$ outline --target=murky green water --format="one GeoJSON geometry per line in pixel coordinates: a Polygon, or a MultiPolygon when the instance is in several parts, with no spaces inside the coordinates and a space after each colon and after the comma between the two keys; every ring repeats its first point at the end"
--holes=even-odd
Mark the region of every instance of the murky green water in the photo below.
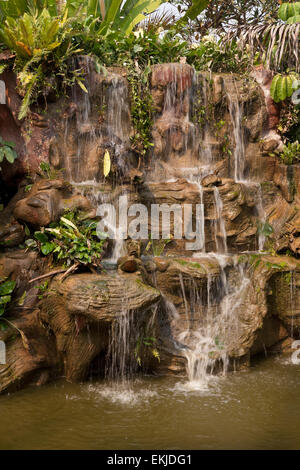
{"type": "Polygon", "coordinates": [[[184,383],[173,378],[146,378],[133,384],[132,390],[122,391],[109,388],[102,382],[80,385],[69,384],[62,382],[38,389],[31,388],[13,395],[0,397],[0,449],[206,449],[300,449],[300,368],[281,359],[269,359],[246,371],[215,379],[206,391],[189,390],[184,383]]]}

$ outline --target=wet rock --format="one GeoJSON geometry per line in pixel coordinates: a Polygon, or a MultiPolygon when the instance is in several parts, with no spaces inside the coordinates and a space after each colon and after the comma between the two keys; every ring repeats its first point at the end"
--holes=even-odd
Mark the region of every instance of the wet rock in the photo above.
{"type": "Polygon", "coordinates": [[[157,266],[155,262],[151,260],[148,260],[144,262],[144,266],[147,272],[149,273],[153,273],[157,270],[157,266]]]}
{"type": "Polygon", "coordinates": [[[0,226],[0,245],[11,248],[19,245],[24,241],[25,235],[24,227],[17,222],[17,221],[12,218],[7,224],[0,226]]]}
{"type": "Polygon", "coordinates": [[[157,270],[161,272],[165,272],[169,266],[170,265],[170,261],[166,259],[158,258],[154,258],[153,260],[156,265],[157,270]]]}
{"type": "Polygon", "coordinates": [[[134,272],[138,271],[139,267],[139,260],[134,256],[124,256],[126,257],[121,257],[118,261],[118,266],[122,271],[130,273],[134,273],[134,272]]]}
{"type": "Polygon", "coordinates": [[[28,281],[37,276],[45,269],[45,258],[40,258],[37,252],[19,249],[17,250],[8,251],[0,254],[0,278],[5,278],[6,277],[16,281],[16,293],[21,295],[28,286],[28,281]]]}
{"type": "Polygon", "coordinates": [[[274,274],[269,281],[268,302],[269,309],[273,316],[279,318],[287,330],[289,336],[296,337],[300,337],[300,275],[299,271],[294,271],[293,270],[280,273],[274,274]]]}
{"type": "Polygon", "coordinates": [[[160,300],[160,291],[144,284],[139,277],[129,274],[100,275],[80,274],[68,278],[62,283],[55,281],[51,286],[51,292],[44,301],[43,311],[46,320],[55,334],[59,353],[64,359],[64,373],[69,380],[81,380],[85,378],[91,361],[102,352],[107,351],[111,324],[115,321],[126,311],[132,312],[137,318],[146,315],[150,315],[150,309],[160,300]]]}
{"type": "Polygon", "coordinates": [[[95,216],[95,212],[89,200],[83,196],[78,194],[74,194],[70,185],[66,182],[62,180],[51,180],[43,181],[43,180],[34,184],[28,196],[22,199],[17,202],[14,211],[14,215],[17,220],[27,223],[36,227],[48,226],[52,222],[56,221],[68,210],[78,210],[86,212],[90,218],[95,216]]]}
{"type": "Polygon", "coordinates": [[[56,349],[54,337],[46,334],[46,331],[40,322],[39,311],[35,310],[31,312],[27,311],[26,315],[18,319],[10,319],[11,323],[5,331],[0,332],[0,340],[4,341],[7,345],[6,354],[6,365],[0,365],[0,392],[12,392],[20,389],[29,384],[41,385],[41,377],[43,376],[43,383],[58,376],[59,370],[59,360],[56,349]]]}
{"type": "MultiPolygon", "coordinates": [[[[300,265],[296,260],[286,257],[259,255],[254,256],[244,255],[240,261],[248,267],[244,275],[249,278],[242,290],[234,283],[245,282],[244,278],[238,280],[235,261],[228,256],[225,269],[228,285],[232,295],[236,288],[239,293],[237,311],[234,304],[230,306],[230,326],[227,332],[225,323],[222,335],[226,332],[226,347],[230,365],[240,368],[250,364],[251,357],[272,349],[283,348],[282,344],[291,333],[292,324],[294,337],[300,334],[298,318],[300,265]]],[[[209,302],[210,315],[217,321],[223,311],[220,307],[224,293],[221,294],[219,280],[224,273],[214,256],[204,258],[172,260],[166,273],[156,275],[157,286],[163,291],[163,302],[158,319],[163,362],[161,373],[185,373],[185,340],[188,336],[186,332],[200,327],[208,314],[206,310],[209,302]]],[[[214,352],[217,365],[220,352],[217,347],[214,352]]],[[[161,369],[158,364],[158,374],[161,369]]],[[[228,297],[229,306],[231,301],[228,297]]]]}
{"type": "Polygon", "coordinates": [[[176,85],[176,90],[178,94],[182,94],[185,91],[192,86],[194,71],[190,65],[186,64],[180,64],[173,63],[169,64],[158,64],[153,66],[152,68],[151,83],[153,88],[160,87],[165,87],[169,85],[175,83],[176,85]]]}
{"type": "Polygon", "coordinates": [[[222,179],[215,175],[208,175],[207,177],[203,178],[203,180],[201,182],[202,186],[206,187],[213,186],[218,186],[222,184],[222,179]]]}
{"type": "Polygon", "coordinates": [[[134,240],[130,239],[126,241],[126,249],[129,256],[133,256],[134,257],[139,258],[141,254],[141,242],[138,240],[134,240]]]}
{"type": "Polygon", "coordinates": [[[137,169],[131,169],[129,173],[128,172],[128,177],[132,185],[133,184],[138,185],[143,184],[145,178],[143,172],[137,169]]]}

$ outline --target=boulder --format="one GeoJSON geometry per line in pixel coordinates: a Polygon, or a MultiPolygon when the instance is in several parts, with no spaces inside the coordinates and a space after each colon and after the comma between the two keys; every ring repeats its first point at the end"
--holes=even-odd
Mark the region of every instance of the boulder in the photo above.
{"type": "Polygon", "coordinates": [[[17,202],[14,211],[14,217],[18,220],[26,223],[35,227],[39,227],[48,226],[51,222],[58,221],[60,217],[68,210],[79,210],[87,213],[89,217],[96,216],[95,211],[87,198],[79,194],[75,194],[71,186],[63,180],[41,180],[34,184],[26,197],[17,202]]]}

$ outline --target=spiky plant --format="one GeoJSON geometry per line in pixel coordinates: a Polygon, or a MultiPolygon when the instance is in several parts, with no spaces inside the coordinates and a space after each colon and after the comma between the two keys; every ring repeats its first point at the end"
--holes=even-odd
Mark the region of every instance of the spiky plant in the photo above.
{"type": "MultiPolygon", "coordinates": [[[[252,61],[261,61],[267,68],[277,72],[284,71],[291,69],[298,72],[300,67],[299,58],[299,44],[300,22],[300,2],[282,3],[278,11],[278,20],[272,23],[243,27],[239,35],[239,44],[242,49],[247,48],[251,56],[252,61]]],[[[223,38],[223,42],[226,43],[236,40],[236,31],[232,30],[223,38]]]]}

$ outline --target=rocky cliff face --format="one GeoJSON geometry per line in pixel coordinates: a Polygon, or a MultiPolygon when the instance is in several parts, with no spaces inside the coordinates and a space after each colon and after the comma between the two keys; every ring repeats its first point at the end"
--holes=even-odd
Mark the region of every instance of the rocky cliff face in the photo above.
{"type": "MultiPolygon", "coordinates": [[[[3,138],[16,141],[19,158],[14,165],[3,169],[3,180],[9,185],[18,185],[18,191],[2,213],[0,225],[0,240],[5,249],[1,256],[0,274],[17,280],[16,296],[21,298],[26,290],[25,303],[11,308],[8,329],[0,335],[7,345],[7,364],[0,367],[0,391],[10,390],[29,382],[43,383],[62,374],[71,380],[84,380],[97,366],[101,374],[110,347],[109,336],[122,312],[130,313],[137,330],[149,324],[155,333],[160,354],[160,362],[152,358],[145,359],[145,367],[158,373],[188,373],[192,380],[205,373],[249,364],[251,356],[269,350],[287,350],[293,337],[299,337],[300,273],[300,165],[282,165],[277,158],[269,155],[283,146],[275,127],[278,123],[278,109],[269,96],[270,75],[259,69],[248,80],[232,75],[195,73],[187,64],[163,64],[152,67],[151,88],[153,103],[153,149],[141,162],[131,144],[132,130],[130,108],[130,92],[124,70],[110,69],[107,74],[97,74],[90,58],[80,58],[80,65],[86,72],[89,95],[75,88],[70,98],[49,103],[46,114],[32,113],[29,121],[19,122],[16,117],[20,102],[12,73],[7,71],[2,77],[7,85],[7,105],[0,105],[0,125],[3,138]],[[148,236],[141,240],[138,249],[129,248],[126,256],[119,260],[118,270],[95,274],[76,274],[60,282],[58,277],[53,279],[47,294],[41,301],[29,280],[50,270],[44,258],[18,248],[26,237],[25,224],[34,230],[57,220],[67,210],[80,210],[92,218],[102,202],[109,202],[118,207],[120,194],[128,197],[128,205],[142,204],[149,210],[142,220],[151,231],[151,204],[191,205],[187,217],[191,227],[198,227],[199,243],[195,249],[186,249],[192,239],[171,237],[157,248],[152,242],[153,256],[149,256],[148,236]],[[41,160],[51,165],[53,177],[42,179],[36,176],[41,160]],[[111,174],[105,179],[103,175],[104,152],[109,151],[112,165],[111,174]],[[28,188],[28,174],[36,182],[28,188]]],[[[111,242],[107,256],[110,266],[126,248],[111,242]]],[[[140,339],[127,331],[129,344],[140,339]]],[[[171,235],[179,222],[171,217],[171,235]]],[[[186,235],[184,222],[180,221],[182,233],[186,235]]],[[[129,214],[128,224],[135,218],[129,214]]]]}

